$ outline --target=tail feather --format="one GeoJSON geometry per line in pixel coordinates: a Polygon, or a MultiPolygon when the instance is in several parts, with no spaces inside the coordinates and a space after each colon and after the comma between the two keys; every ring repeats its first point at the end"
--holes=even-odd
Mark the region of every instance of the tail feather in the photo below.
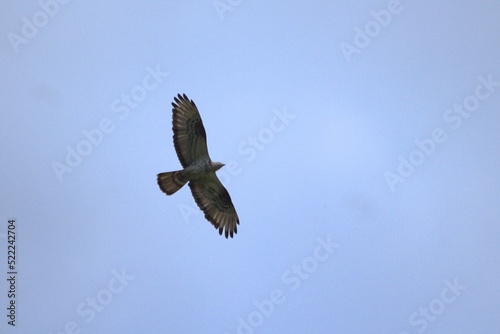
{"type": "Polygon", "coordinates": [[[184,174],[182,170],[179,171],[159,173],[157,179],[160,189],[168,195],[172,195],[180,189],[186,184],[188,180],[184,176],[184,174]]]}

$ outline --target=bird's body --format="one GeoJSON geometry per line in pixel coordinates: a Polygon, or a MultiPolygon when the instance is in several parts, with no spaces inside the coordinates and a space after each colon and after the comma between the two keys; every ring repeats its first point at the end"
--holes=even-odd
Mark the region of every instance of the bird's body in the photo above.
{"type": "Polygon", "coordinates": [[[214,172],[224,166],[224,164],[216,162],[215,163],[205,159],[201,159],[196,161],[192,164],[184,169],[185,176],[189,179],[192,180],[200,178],[204,176],[209,172],[214,172]]]}
{"type": "Polygon", "coordinates": [[[195,104],[184,95],[179,95],[174,99],[173,108],[173,135],[175,149],[183,168],[182,170],[158,174],[157,180],[161,190],[168,195],[172,195],[188,183],[196,203],[205,214],[205,218],[211,222],[221,235],[224,232],[226,238],[237,233],[237,227],[239,219],[229,194],[215,174],[224,164],[212,161],[209,156],[206,140],[206,133],[199,113],[195,104]]]}

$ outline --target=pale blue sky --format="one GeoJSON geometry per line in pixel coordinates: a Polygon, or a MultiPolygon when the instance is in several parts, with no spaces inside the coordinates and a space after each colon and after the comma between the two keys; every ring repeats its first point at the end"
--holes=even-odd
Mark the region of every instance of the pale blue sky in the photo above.
{"type": "Polygon", "coordinates": [[[7,220],[17,219],[17,327],[7,325],[7,280],[0,281],[0,333],[375,333],[497,333],[500,326],[500,177],[500,26],[498,1],[302,1],[209,0],[192,2],[72,1],[41,0],[20,3],[4,2],[0,7],[1,33],[0,127],[2,164],[0,199],[0,271],[7,277],[7,220]],[[185,93],[197,103],[205,125],[211,157],[227,164],[218,174],[231,195],[241,222],[235,239],[221,238],[196,207],[188,187],[167,198],[156,185],[156,174],[181,168],[172,143],[171,102],[177,93],[185,93]]]}

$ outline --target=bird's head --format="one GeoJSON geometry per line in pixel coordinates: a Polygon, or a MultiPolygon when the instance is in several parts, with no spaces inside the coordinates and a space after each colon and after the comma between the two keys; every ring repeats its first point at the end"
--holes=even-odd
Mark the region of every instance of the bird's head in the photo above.
{"type": "Polygon", "coordinates": [[[212,167],[214,171],[216,171],[223,167],[224,166],[226,166],[222,163],[218,162],[211,162],[212,167]]]}

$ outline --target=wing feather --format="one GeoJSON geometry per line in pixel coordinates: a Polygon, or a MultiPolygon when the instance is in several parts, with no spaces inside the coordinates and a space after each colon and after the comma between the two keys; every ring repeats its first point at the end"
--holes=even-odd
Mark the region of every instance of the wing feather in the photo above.
{"type": "Polygon", "coordinates": [[[188,98],[185,94],[179,95],[173,99],[176,101],[172,103],[173,109],[173,126],[172,128],[174,133],[173,137],[175,149],[182,166],[185,168],[192,164],[195,161],[201,159],[210,159],[208,152],[205,129],[199,112],[194,102],[188,98]]]}
{"type": "Polygon", "coordinates": [[[204,212],[205,217],[219,232],[222,236],[223,231],[226,238],[230,235],[231,239],[237,231],[237,226],[239,223],[239,219],[229,194],[214,172],[211,172],[205,177],[189,181],[189,187],[190,187],[195,200],[200,209],[204,212]]]}

